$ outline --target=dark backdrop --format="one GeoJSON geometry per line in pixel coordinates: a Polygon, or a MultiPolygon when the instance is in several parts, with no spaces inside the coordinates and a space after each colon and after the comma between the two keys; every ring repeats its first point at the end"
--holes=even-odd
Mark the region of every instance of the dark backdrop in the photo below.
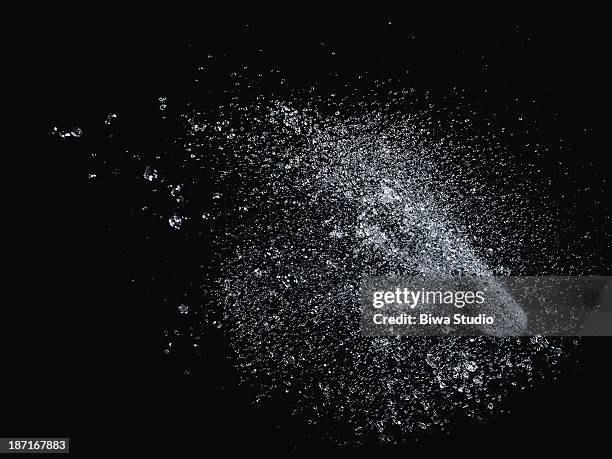
{"type": "MultiPolygon", "coordinates": [[[[188,328],[175,313],[176,295],[192,292],[186,299],[196,303],[199,268],[208,251],[207,240],[168,239],[168,228],[137,211],[148,200],[133,184],[136,172],[127,158],[100,159],[112,146],[100,147],[100,125],[107,113],[119,113],[126,124],[121,142],[154,148],[163,145],[167,126],[160,124],[156,98],[164,94],[178,104],[196,100],[201,90],[192,80],[208,54],[227,56],[206,84],[214,91],[209,100],[223,99],[224,72],[243,62],[254,70],[274,66],[282,70],[290,86],[301,87],[316,79],[324,89],[367,69],[372,79],[409,74],[410,85],[431,91],[433,101],[450,93],[453,87],[466,88],[469,102],[496,116],[500,124],[513,123],[518,112],[537,122],[539,130],[516,127],[506,141],[515,147],[537,142],[550,146],[550,152],[539,160],[544,170],[562,160],[569,167],[592,163],[599,174],[607,169],[607,31],[600,14],[587,12],[507,20],[505,12],[439,19],[439,15],[362,13],[272,12],[255,16],[192,12],[189,21],[88,11],[52,15],[27,33],[37,52],[25,57],[32,65],[30,91],[43,94],[30,108],[49,130],[54,126],[80,126],[87,135],[75,142],[66,142],[49,135],[43,147],[34,149],[28,196],[35,205],[26,211],[35,223],[24,229],[25,243],[20,284],[26,300],[21,302],[25,324],[6,354],[7,369],[3,373],[7,396],[2,408],[0,431],[8,435],[70,435],[73,451],[129,449],[207,451],[217,447],[227,451],[335,451],[335,447],[299,419],[291,418],[284,406],[252,407],[225,356],[228,352],[218,331],[208,329],[201,348],[216,350],[204,358],[180,347],[171,359],[163,354],[163,329],[188,328]],[[335,50],[337,59],[321,53],[321,41],[335,50]],[[94,182],[86,178],[93,168],[100,175],[94,182]],[[91,150],[100,151],[92,167],[91,150]],[[340,74],[336,79],[329,77],[330,68],[340,74]]],[[[568,361],[563,375],[508,399],[504,407],[512,412],[483,423],[458,422],[449,435],[434,435],[383,451],[451,452],[464,448],[473,452],[515,451],[528,454],[537,446],[553,452],[605,446],[610,402],[607,374],[610,344],[608,339],[584,339],[581,351],[568,361]]],[[[567,216],[579,231],[608,219],[609,207],[602,194],[605,185],[586,174],[558,185],[559,192],[578,185],[592,185],[590,191],[581,194],[583,214],[567,216]]],[[[595,237],[572,249],[594,254],[600,271],[591,274],[610,274],[608,230],[600,230],[595,237]]],[[[380,451],[373,442],[357,449],[380,451]]]]}

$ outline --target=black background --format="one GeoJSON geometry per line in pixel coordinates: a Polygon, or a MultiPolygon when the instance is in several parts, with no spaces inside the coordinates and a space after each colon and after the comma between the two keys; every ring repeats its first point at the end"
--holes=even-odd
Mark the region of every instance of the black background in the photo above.
{"type": "MultiPolygon", "coordinates": [[[[250,395],[239,388],[219,332],[208,330],[202,348],[216,350],[203,358],[184,353],[172,358],[163,355],[162,330],[176,326],[175,303],[165,304],[172,293],[194,285],[207,246],[190,240],[168,242],[167,228],[135,211],[147,200],[133,185],[135,174],[129,160],[114,157],[109,163],[95,163],[100,180],[87,181],[92,165],[89,152],[99,147],[101,125],[109,112],[121,114],[129,129],[125,144],[159,143],[165,129],[159,124],[156,98],[163,95],[181,105],[203,91],[192,80],[208,54],[226,56],[205,89],[216,88],[204,101],[223,99],[224,72],[243,62],[254,68],[280,68],[290,87],[306,86],[312,79],[320,82],[323,92],[340,81],[367,70],[372,79],[399,76],[410,70],[410,84],[430,90],[434,101],[454,87],[465,88],[470,99],[484,111],[495,112],[500,124],[512,124],[518,113],[537,121],[539,128],[505,139],[513,146],[536,142],[552,146],[549,154],[538,160],[545,170],[561,160],[570,167],[592,162],[599,174],[607,169],[607,34],[601,14],[587,12],[506,20],[504,11],[467,19],[409,14],[291,12],[236,16],[211,12],[191,14],[191,20],[149,19],[90,11],[57,17],[29,33],[37,53],[30,55],[32,91],[44,90],[32,109],[42,116],[48,133],[53,126],[81,126],[87,135],[71,144],[49,135],[47,147],[39,150],[30,193],[34,206],[25,212],[36,223],[23,231],[27,241],[20,266],[24,325],[8,349],[3,377],[6,388],[0,427],[3,436],[70,436],[73,452],[131,450],[205,452],[217,447],[226,452],[354,452],[352,447],[340,451],[283,406],[254,407],[248,403],[250,395]],[[340,73],[336,79],[329,77],[329,68],[340,73]],[[321,49],[336,51],[333,59],[321,49]]],[[[425,437],[397,447],[381,447],[374,441],[358,448],[365,451],[478,452],[514,451],[529,454],[536,446],[552,453],[571,449],[582,452],[607,446],[610,400],[607,375],[610,340],[584,339],[581,353],[570,360],[560,377],[509,398],[504,406],[512,412],[483,423],[456,422],[450,434],[425,437]]],[[[583,216],[567,215],[578,231],[609,215],[601,181],[584,174],[577,183],[592,186],[590,192],[581,195],[583,216]]],[[[609,244],[605,232],[573,249],[595,254],[601,270],[590,274],[609,274],[609,244]]],[[[559,192],[575,183],[558,183],[559,192]]]]}

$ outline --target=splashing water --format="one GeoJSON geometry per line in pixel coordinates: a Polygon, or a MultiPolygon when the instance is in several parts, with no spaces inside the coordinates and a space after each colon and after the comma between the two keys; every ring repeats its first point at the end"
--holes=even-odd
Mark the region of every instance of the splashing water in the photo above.
{"type": "MultiPolygon", "coordinates": [[[[344,441],[357,441],[373,433],[383,442],[396,442],[426,431],[444,428],[458,416],[484,418],[499,409],[504,396],[515,386],[529,386],[536,378],[550,373],[576,342],[565,339],[460,337],[431,338],[401,337],[368,338],[360,336],[358,286],[362,276],[529,274],[529,258],[518,256],[510,250],[537,239],[543,247],[551,241],[556,217],[532,210],[528,198],[535,186],[514,168],[496,142],[464,146],[450,136],[441,137],[428,114],[405,108],[395,112],[386,104],[356,104],[350,115],[306,103],[297,108],[286,102],[260,99],[252,105],[233,103],[212,115],[193,110],[174,121],[184,130],[180,138],[189,158],[180,157],[183,184],[197,182],[202,161],[208,166],[214,186],[207,209],[198,208],[194,219],[182,214],[194,189],[164,177],[164,168],[148,164],[137,173],[147,186],[165,186],[173,207],[162,218],[175,234],[190,231],[190,225],[205,224],[222,266],[214,277],[216,288],[206,291],[201,315],[223,332],[232,349],[235,367],[258,403],[268,399],[287,400],[291,410],[313,423],[325,424],[331,419],[351,428],[352,436],[344,441]]],[[[505,326],[511,330],[521,328],[525,315],[513,300],[507,297],[505,326]]],[[[172,120],[171,99],[158,98],[164,120],[172,120]]],[[[197,306],[180,304],[178,312],[192,317],[197,306]]],[[[389,96],[401,101],[410,96],[408,92],[389,96]]]]}
{"type": "MultiPolygon", "coordinates": [[[[310,116],[282,104],[273,104],[266,116],[265,128],[231,137],[240,147],[238,170],[256,174],[258,186],[243,190],[245,204],[252,210],[243,216],[247,222],[234,228],[235,255],[225,263],[217,299],[223,306],[223,318],[245,383],[253,387],[258,399],[290,396],[294,409],[313,422],[331,417],[352,426],[356,439],[374,431],[382,442],[399,441],[408,433],[443,427],[457,414],[477,417],[496,406],[508,387],[542,372],[535,363],[540,360],[555,362],[569,343],[543,340],[448,337],[444,338],[365,338],[360,336],[358,286],[363,275],[490,275],[504,271],[480,257],[472,234],[454,217],[470,210],[469,203],[452,199],[453,184],[441,170],[447,159],[443,144],[430,143],[417,121],[406,118],[394,120],[377,113],[340,120],[310,116]]],[[[507,327],[519,329],[526,317],[518,305],[509,297],[507,327]]],[[[523,215],[529,211],[518,205],[512,212],[523,215]]]]}

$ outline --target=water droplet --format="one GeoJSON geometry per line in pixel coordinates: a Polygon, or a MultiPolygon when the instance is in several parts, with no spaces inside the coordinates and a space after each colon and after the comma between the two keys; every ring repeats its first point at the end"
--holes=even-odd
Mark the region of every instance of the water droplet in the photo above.
{"type": "Polygon", "coordinates": [[[147,166],[143,174],[144,179],[151,182],[157,179],[158,175],[157,171],[152,167],[151,166],[147,166]]]}
{"type": "Polygon", "coordinates": [[[169,218],[169,223],[172,228],[176,229],[180,229],[183,223],[183,217],[176,215],[174,215],[169,218]]]}

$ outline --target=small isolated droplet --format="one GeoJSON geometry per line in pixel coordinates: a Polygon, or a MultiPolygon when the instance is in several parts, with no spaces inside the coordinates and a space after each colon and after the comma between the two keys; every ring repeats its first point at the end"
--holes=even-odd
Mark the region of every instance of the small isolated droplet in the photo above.
{"type": "Polygon", "coordinates": [[[83,131],[80,127],[76,127],[69,131],[63,131],[59,132],[56,126],[53,130],[53,133],[59,135],[59,137],[64,138],[74,137],[77,138],[81,137],[83,135],[83,131]]]}
{"type": "Polygon", "coordinates": [[[178,306],[178,309],[181,314],[188,314],[189,310],[189,306],[184,304],[182,304],[178,306]]]}
{"type": "Polygon", "coordinates": [[[169,218],[169,222],[170,226],[176,229],[180,229],[183,223],[183,219],[182,217],[177,215],[174,215],[169,218]]]}
{"type": "Polygon", "coordinates": [[[152,167],[148,165],[145,169],[143,176],[146,180],[153,182],[156,178],[157,180],[158,175],[157,171],[152,167]]]}

